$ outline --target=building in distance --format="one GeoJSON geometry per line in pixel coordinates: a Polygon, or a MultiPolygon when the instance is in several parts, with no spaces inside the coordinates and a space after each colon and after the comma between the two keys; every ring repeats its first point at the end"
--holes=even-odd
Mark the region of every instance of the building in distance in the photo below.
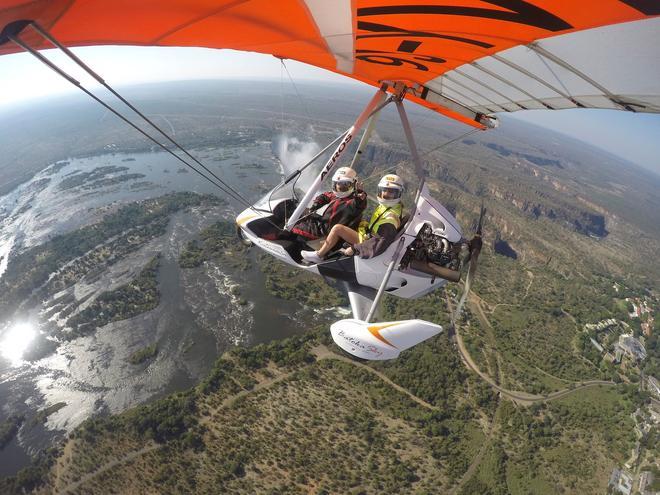
{"type": "Polygon", "coordinates": [[[633,477],[628,473],[624,471],[615,468],[612,473],[610,479],[609,485],[613,487],[615,492],[617,491],[626,495],[630,495],[632,491],[633,483],[633,477]]]}
{"type": "Polygon", "coordinates": [[[638,361],[643,361],[646,357],[646,350],[643,345],[638,339],[633,337],[632,334],[623,334],[619,336],[619,340],[615,348],[619,349],[624,353],[634,359],[638,361]]]}

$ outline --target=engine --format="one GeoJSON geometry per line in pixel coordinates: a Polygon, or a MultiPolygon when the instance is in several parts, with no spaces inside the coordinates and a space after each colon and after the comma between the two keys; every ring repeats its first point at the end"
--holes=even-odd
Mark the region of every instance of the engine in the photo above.
{"type": "Polygon", "coordinates": [[[457,272],[460,270],[462,261],[468,252],[467,242],[452,243],[444,237],[433,232],[433,228],[429,223],[425,223],[420,230],[415,240],[410,244],[401,260],[400,268],[404,269],[413,264],[412,268],[419,269],[420,263],[430,263],[457,272]]]}

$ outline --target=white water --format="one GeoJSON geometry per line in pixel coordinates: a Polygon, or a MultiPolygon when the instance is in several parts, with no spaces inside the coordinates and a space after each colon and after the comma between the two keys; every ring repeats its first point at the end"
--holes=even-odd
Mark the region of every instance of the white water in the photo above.
{"type": "MultiPolygon", "coordinates": [[[[274,140],[274,151],[280,162],[280,172],[286,177],[310,161],[321,149],[319,145],[313,141],[302,141],[297,138],[284,134],[277,136],[274,140]]],[[[310,166],[298,181],[297,186],[305,190],[313,183],[317,172],[322,165],[322,158],[319,158],[315,163],[310,166]]]]}

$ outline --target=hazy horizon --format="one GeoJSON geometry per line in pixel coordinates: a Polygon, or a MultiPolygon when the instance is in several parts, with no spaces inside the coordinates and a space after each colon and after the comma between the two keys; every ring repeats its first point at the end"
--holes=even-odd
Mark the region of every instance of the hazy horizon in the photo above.
{"type": "MultiPolygon", "coordinates": [[[[632,146],[639,152],[641,147],[652,144],[658,147],[658,143],[645,139],[648,133],[660,135],[660,116],[649,114],[632,114],[620,111],[591,109],[557,111],[531,110],[500,114],[506,116],[500,120],[501,125],[506,125],[506,119],[510,118],[556,132],[568,138],[577,140],[611,154],[660,177],[660,161],[654,162],[650,159],[641,159],[625,154],[629,151],[628,146],[632,146]],[[636,135],[626,147],[621,148],[622,137],[617,126],[607,129],[590,127],[595,118],[588,113],[603,115],[605,119],[615,112],[618,118],[628,123],[627,130],[636,125],[646,126],[645,131],[636,135]],[[601,133],[610,138],[604,140],[599,138],[601,133]],[[635,125],[636,120],[645,122],[635,125]]],[[[4,103],[0,102],[0,118],[15,111],[22,111],[41,104],[49,104],[66,103],[66,100],[93,101],[73,87],[71,91],[46,95],[4,103]]],[[[136,88],[160,85],[228,82],[237,81],[256,82],[260,81],[275,84],[283,84],[282,80],[276,77],[252,76],[248,75],[220,78],[188,79],[178,79],[117,84],[116,89],[129,90],[136,88]]],[[[328,85],[338,89],[344,87],[353,93],[373,90],[370,86],[343,78],[336,80],[302,79],[294,83],[299,86],[309,85],[313,86],[328,85]]],[[[283,86],[283,91],[296,92],[287,78],[283,86]]],[[[655,151],[649,148],[647,155],[655,159],[655,151]]],[[[416,107],[424,111],[423,107],[416,107]]]]}

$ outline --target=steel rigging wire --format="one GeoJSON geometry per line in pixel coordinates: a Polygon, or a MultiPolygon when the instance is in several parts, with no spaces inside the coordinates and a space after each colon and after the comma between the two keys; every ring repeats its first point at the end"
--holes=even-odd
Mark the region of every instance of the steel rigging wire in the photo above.
{"type": "MultiPolygon", "coordinates": [[[[213,178],[209,177],[157,140],[87,89],[77,80],[20,39],[14,34],[8,34],[7,38],[43,63],[52,70],[85,93],[104,107],[171,155],[232,198],[258,214],[264,216],[253,205],[231,186],[225,182],[166,133],[133,105],[123,97],[72,52],[58,41],[37,23],[32,22],[28,24],[39,34],[65,53],[73,61],[117,98],[145,121],[177,148],[209,174],[213,178]]],[[[267,219],[273,226],[280,230],[282,229],[271,221],[267,219]]]]}

